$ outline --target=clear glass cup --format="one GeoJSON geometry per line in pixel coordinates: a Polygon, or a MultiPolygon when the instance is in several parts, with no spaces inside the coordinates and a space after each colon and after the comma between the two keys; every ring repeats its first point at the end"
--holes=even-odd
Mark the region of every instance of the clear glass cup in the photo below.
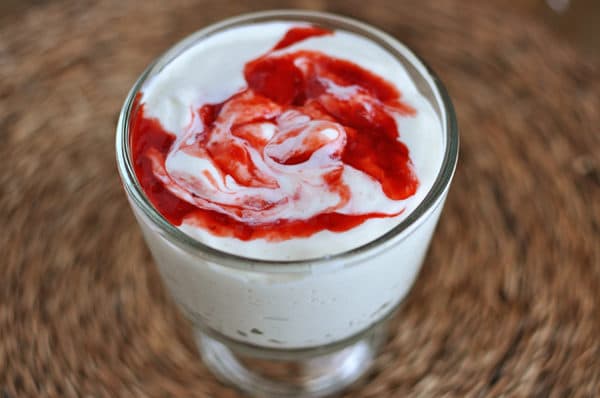
{"type": "Polygon", "coordinates": [[[304,11],[271,11],[244,15],[215,24],[193,34],[170,49],[149,66],[132,88],[121,111],[117,129],[116,146],[119,171],[130,203],[166,286],[182,311],[192,323],[201,355],[206,365],[221,379],[252,395],[274,397],[320,397],[337,392],[358,380],[368,369],[386,335],[388,321],[410,289],[421,266],[443,206],[457,162],[459,137],[453,107],[445,89],[433,72],[407,48],[392,37],[364,23],[330,14],[304,11]],[[264,261],[232,255],[207,246],[191,238],[164,219],[146,197],[133,171],[130,147],[130,119],[135,110],[135,98],[145,82],[186,49],[213,33],[245,24],[275,20],[307,22],[333,29],[343,29],[369,38],[387,50],[403,64],[423,95],[431,104],[442,124],[444,151],[442,166],[432,187],[418,207],[393,229],[368,244],[340,254],[302,261],[264,261]]]}

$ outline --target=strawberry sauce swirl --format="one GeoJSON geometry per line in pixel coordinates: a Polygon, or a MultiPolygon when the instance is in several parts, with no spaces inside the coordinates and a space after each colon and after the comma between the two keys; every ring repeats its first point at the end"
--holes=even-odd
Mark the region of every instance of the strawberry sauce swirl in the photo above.
{"type": "Polygon", "coordinates": [[[361,224],[368,219],[398,216],[405,209],[402,201],[415,194],[419,184],[412,165],[407,147],[400,141],[395,116],[412,117],[417,112],[402,101],[398,89],[382,78],[349,61],[331,57],[321,52],[307,50],[281,51],[289,46],[311,37],[335,34],[321,28],[305,26],[290,29],[271,51],[247,63],[243,72],[247,87],[221,103],[205,104],[191,111],[191,121],[184,132],[177,136],[165,130],[158,120],[145,116],[143,103],[138,105],[131,125],[133,162],[137,178],[150,201],[167,220],[178,227],[184,222],[209,230],[214,235],[248,240],[261,238],[273,241],[307,237],[324,230],[343,232],[361,224]],[[354,191],[356,184],[369,188],[369,196],[354,191]],[[386,202],[385,212],[380,211],[377,203],[386,202]]]}

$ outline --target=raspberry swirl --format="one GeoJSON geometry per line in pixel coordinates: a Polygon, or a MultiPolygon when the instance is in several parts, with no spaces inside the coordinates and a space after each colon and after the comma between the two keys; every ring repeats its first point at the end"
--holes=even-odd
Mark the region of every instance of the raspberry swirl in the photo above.
{"type": "Polygon", "coordinates": [[[277,241],[297,237],[306,237],[323,230],[342,231],[355,227],[370,218],[395,217],[404,211],[404,200],[415,194],[419,184],[414,172],[407,147],[401,142],[395,118],[415,116],[415,110],[403,102],[398,89],[382,78],[348,61],[331,57],[321,52],[306,50],[291,51],[288,47],[307,38],[333,33],[316,27],[291,28],[272,50],[245,65],[244,76],[247,86],[222,103],[204,104],[191,110],[191,121],[183,133],[176,136],[164,130],[159,121],[145,116],[142,103],[132,125],[133,158],[138,179],[152,203],[173,224],[190,223],[207,229],[217,236],[230,236],[245,240],[264,238],[277,241]]]}

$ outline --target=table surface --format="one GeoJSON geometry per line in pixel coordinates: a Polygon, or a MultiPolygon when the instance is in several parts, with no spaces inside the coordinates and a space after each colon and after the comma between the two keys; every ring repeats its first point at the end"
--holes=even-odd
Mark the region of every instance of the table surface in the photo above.
{"type": "Polygon", "coordinates": [[[46,396],[59,397],[169,396],[236,397],[242,395],[216,381],[201,364],[188,326],[167,296],[130,211],[117,176],[114,153],[114,129],[121,104],[137,76],[150,61],[176,41],[210,22],[251,10],[288,7],[317,9],[352,16],[381,27],[412,47],[439,73],[455,102],[461,133],[461,154],[455,180],[423,270],[394,323],[395,333],[374,365],[365,384],[347,392],[347,397],[430,396],[595,396],[600,389],[600,160],[600,61],[598,55],[598,2],[574,0],[561,17],[540,1],[482,2],[457,0],[373,1],[366,8],[363,1],[269,0],[253,2],[252,8],[241,0],[222,2],[179,0],[171,2],[85,1],[7,1],[0,3],[0,272],[0,397],[46,396]]]}

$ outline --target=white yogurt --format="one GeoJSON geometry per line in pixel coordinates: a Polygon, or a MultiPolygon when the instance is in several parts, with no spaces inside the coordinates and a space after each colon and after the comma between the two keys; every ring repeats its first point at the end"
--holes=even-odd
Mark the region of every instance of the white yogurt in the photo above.
{"type": "MultiPolygon", "coordinates": [[[[344,170],[344,180],[352,191],[352,201],[336,212],[360,214],[375,212],[394,214],[402,212],[398,217],[371,219],[359,226],[343,233],[323,231],[309,237],[276,242],[259,239],[244,241],[233,238],[216,236],[206,230],[184,221],[180,228],[195,239],[223,251],[252,258],[275,260],[295,260],[319,257],[343,252],[370,242],[392,228],[413,211],[430,189],[440,168],[443,155],[443,140],[440,120],[427,100],[420,94],[404,68],[393,56],[371,41],[349,32],[337,31],[332,35],[309,38],[277,52],[282,53],[300,50],[316,50],[331,56],[350,61],[382,77],[397,87],[402,94],[402,100],[416,110],[416,116],[395,115],[401,141],[407,145],[419,183],[418,191],[407,200],[397,201],[389,199],[382,191],[379,183],[360,171],[348,166],[344,170]]],[[[266,53],[296,24],[273,22],[234,28],[211,36],[201,41],[177,57],[143,87],[142,98],[147,116],[157,118],[166,130],[178,136],[175,145],[185,146],[189,133],[198,130],[198,120],[192,120],[190,110],[198,108],[204,104],[222,102],[246,87],[243,72],[246,63],[266,53]]],[[[284,219],[309,218],[335,203],[336,198],[328,192],[314,187],[293,177],[282,179],[281,174],[274,176],[282,186],[287,186],[291,192],[298,186],[304,184],[303,195],[290,207],[276,213],[258,212],[265,222],[268,217],[284,219]]],[[[187,155],[181,151],[173,151],[167,159],[166,172],[172,176],[183,175],[201,176],[200,170],[206,170],[212,175],[216,174],[213,165],[187,155]]],[[[235,204],[236,199],[250,191],[231,183],[212,193],[213,197],[219,196],[223,203],[235,204]]],[[[268,197],[272,203],[290,194],[282,189],[278,192],[270,191],[256,195],[268,197]]],[[[176,192],[182,199],[194,202],[188,192],[176,192]]],[[[273,172],[273,167],[264,164],[265,173],[273,172]]],[[[306,180],[315,179],[310,175],[306,180]]]]}
{"type": "MultiPolygon", "coordinates": [[[[443,205],[445,192],[435,207],[431,208],[419,225],[403,239],[364,261],[336,260],[329,264],[307,265],[303,272],[290,271],[283,265],[277,272],[267,272],[250,267],[246,270],[231,268],[184,250],[169,242],[135,204],[134,211],[163,277],[173,296],[197,327],[221,334],[229,338],[259,346],[290,349],[318,346],[338,341],[361,332],[394,308],[408,292],[419,270],[443,205]]],[[[351,61],[393,83],[402,94],[402,100],[417,110],[415,117],[396,117],[401,141],[407,145],[420,185],[415,195],[400,202],[387,199],[376,182],[350,170],[346,179],[354,191],[352,208],[364,211],[374,208],[381,212],[405,209],[400,216],[371,220],[342,233],[323,231],[306,238],[274,242],[261,239],[244,241],[216,236],[207,231],[184,222],[180,229],[195,239],[219,250],[249,258],[273,260],[293,260],[308,259],[344,252],[372,241],[391,229],[412,212],[429,191],[440,170],[444,147],[442,123],[429,103],[420,93],[402,65],[378,44],[350,32],[336,31],[334,35],[310,38],[283,50],[287,52],[302,49],[318,50],[328,55],[351,61]]],[[[157,118],[166,130],[176,135],[181,143],[192,123],[190,109],[206,103],[222,102],[246,87],[242,72],[245,63],[269,51],[294,24],[275,22],[242,26],[212,35],[200,41],[177,57],[142,87],[142,99],[148,116],[157,118]]],[[[174,156],[167,161],[167,171],[180,171],[186,167],[202,167],[193,159],[174,156]]],[[[291,217],[320,210],[292,209],[291,217]]]]}

